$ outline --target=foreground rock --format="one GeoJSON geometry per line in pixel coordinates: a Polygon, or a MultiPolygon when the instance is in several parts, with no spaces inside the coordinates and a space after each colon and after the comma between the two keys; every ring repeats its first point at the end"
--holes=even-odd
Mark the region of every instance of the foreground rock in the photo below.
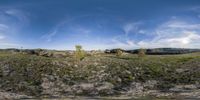
{"type": "Polygon", "coordinates": [[[8,92],[1,90],[0,91],[0,100],[7,100],[20,99],[30,99],[34,97],[30,96],[29,96],[21,94],[14,93],[8,92]]]}

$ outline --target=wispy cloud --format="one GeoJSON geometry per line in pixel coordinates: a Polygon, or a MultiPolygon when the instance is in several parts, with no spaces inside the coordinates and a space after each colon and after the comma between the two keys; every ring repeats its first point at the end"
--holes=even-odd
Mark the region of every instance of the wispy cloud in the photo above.
{"type": "Polygon", "coordinates": [[[200,13],[200,6],[192,6],[194,7],[190,7],[186,9],[187,11],[191,11],[195,12],[200,13]]]}
{"type": "Polygon", "coordinates": [[[15,36],[20,35],[20,31],[23,27],[28,25],[29,21],[29,20],[25,12],[21,10],[17,9],[9,8],[0,8],[0,48],[4,48],[17,47],[20,45],[15,43],[17,42],[17,41],[15,36]]]}
{"type": "Polygon", "coordinates": [[[0,40],[5,39],[5,36],[1,36],[0,34],[0,40]]]}
{"type": "Polygon", "coordinates": [[[55,25],[56,26],[52,28],[50,32],[43,34],[40,39],[41,39],[47,42],[52,42],[53,39],[58,33],[63,34],[61,33],[71,34],[71,36],[77,37],[81,37],[85,36],[88,37],[89,35],[90,32],[91,34],[91,30],[82,26],[77,23],[75,23],[73,22],[79,19],[91,16],[90,14],[84,14],[86,15],[82,15],[77,17],[69,17],[69,16],[67,17],[63,20],[62,20],[55,25]],[[71,30],[71,33],[66,32],[68,31],[71,30]]]}
{"type": "Polygon", "coordinates": [[[46,34],[41,37],[41,39],[45,39],[47,42],[51,42],[53,37],[57,34],[57,30],[54,30],[54,31],[46,34]]]}
{"type": "Polygon", "coordinates": [[[8,8],[3,8],[5,9],[0,9],[0,31],[10,31],[6,34],[10,33],[8,34],[11,34],[11,32],[14,33],[18,33],[18,29],[19,30],[25,26],[27,26],[29,24],[29,20],[28,15],[27,13],[23,11],[18,9],[8,8]]]}
{"type": "Polygon", "coordinates": [[[199,43],[200,43],[198,40],[200,40],[200,35],[196,34],[198,33],[193,33],[189,32],[191,33],[182,33],[184,34],[178,37],[167,37],[159,38],[155,37],[153,40],[149,41],[140,41],[138,42],[138,46],[148,48],[163,47],[172,47],[187,48],[196,48],[200,46],[200,45],[196,45],[199,43]]]}
{"type": "Polygon", "coordinates": [[[4,24],[0,24],[0,30],[4,30],[10,28],[8,26],[4,24]]]}
{"type": "Polygon", "coordinates": [[[72,37],[70,38],[89,38],[90,34],[92,31],[92,29],[86,28],[82,26],[78,26],[74,25],[76,26],[71,27],[72,32],[71,30],[72,33],[71,34],[72,37]]]}
{"type": "Polygon", "coordinates": [[[130,33],[134,33],[143,32],[139,30],[139,26],[143,23],[139,22],[134,22],[136,23],[128,23],[123,26],[123,28],[125,35],[129,35],[130,33]]]}
{"type": "MultiPolygon", "coordinates": [[[[67,27],[71,29],[69,30],[72,30],[70,34],[69,32],[70,35],[70,38],[77,38],[81,37],[81,38],[85,37],[88,38],[90,33],[93,32],[89,29],[87,29],[83,27],[79,27],[81,26],[77,27],[73,26],[74,27],[67,27]]],[[[58,32],[63,33],[65,32],[63,31],[59,31],[63,29],[60,27],[56,27],[53,31],[48,33],[41,36],[41,39],[45,40],[47,42],[52,42],[53,38],[57,35],[58,32]]],[[[66,33],[67,34],[68,34],[67,30],[66,33]]]]}
{"type": "Polygon", "coordinates": [[[197,47],[193,45],[199,43],[199,47],[200,45],[200,33],[199,35],[200,30],[199,28],[200,24],[198,24],[188,23],[184,21],[170,20],[162,24],[153,31],[157,34],[151,41],[139,41],[138,44],[139,46],[148,47],[176,47],[191,48],[195,48],[197,47]]]}
{"type": "Polygon", "coordinates": [[[166,28],[177,29],[192,30],[199,29],[200,25],[199,23],[195,24],[197,23],[188,23],[184,21],[180,21],[175,19],[173,19],[169,21],[163,24],[162,24],[160,28],[166,28]]]}
{"type": "MultiPolygon", "coordinates": [[[[163,23],[162,23],[157,27],[156,27],[150,31],[144,29],[144,32],[143,31],[143,29],[138,30],[142,33],[145,33],[151,34],[154,35],[152,38],[147,38],[149,39],[143,38],[142,40],[136,41],[137,39],[134,37],[129,37],[125,35],[123,37],[123,35],[116,37],[115,37],[112,39],[113,45],[111,46],[115,47],[119,47],[127,49],[142,48],[148,48],[167,47],[171,47],[190,48],[199,48],[200,46],[200,28],[199,30],[200,24],[196,23],[190,23],[186,21],[175,19],[171,19],[167,21],[163,23]]],[[[135,32],[135,28],[133,28],[134,30],[135,32]]]]}
{"type": "Polygon", "coordinates": [[[28,13],[26,13],[20,10],[16,9],[9,9],[4,11],[6,14],[14,17],[17,18],[18,22],[22,22],[20,24],[20,26],[29,22],[28,18],[27,17],[28,13]]]}

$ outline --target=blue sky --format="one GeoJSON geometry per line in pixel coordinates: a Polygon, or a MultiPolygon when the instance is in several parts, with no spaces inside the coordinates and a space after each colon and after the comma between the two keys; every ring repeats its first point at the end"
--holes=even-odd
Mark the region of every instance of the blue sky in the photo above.
{"type": "Polygon", "coordinates": [[[168,47],[193,48],[200,48],[200,0],[0,0],[0,48],[36,48],[57,49],[61,50],[68,49],[74,49],[74,45],[81,44],[85,50],[98,49],[102,49],[121,48],[125,49],[148,48],[168,47]]]}

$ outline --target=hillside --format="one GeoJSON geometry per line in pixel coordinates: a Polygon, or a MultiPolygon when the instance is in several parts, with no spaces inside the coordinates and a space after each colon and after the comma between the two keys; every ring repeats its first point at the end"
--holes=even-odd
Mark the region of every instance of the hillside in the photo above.
{"type": "MultiPolygon", "coordinates": [[[[78,62],[73,58],[73,53],[67,52],[65,56],[64,53],[59,54],[64,56],[47,56],[20,52],[0,51],[0,98],[64,98],[72,96],[100,96],[104,97],[111,96],[119,96],[138,97],[142,96],[165,97],[185,97],[200,98],[200,54],[199,52],[187,54],[175,55],[147,55],[141,58],[134,54],[124,54],[121,56],[117,56],[114,54],[99,53],[97,54],[88,54],[82,61],[78,62]]],[[[50,51],[53,52],[59,52],[57,51],[50,51]]]]}

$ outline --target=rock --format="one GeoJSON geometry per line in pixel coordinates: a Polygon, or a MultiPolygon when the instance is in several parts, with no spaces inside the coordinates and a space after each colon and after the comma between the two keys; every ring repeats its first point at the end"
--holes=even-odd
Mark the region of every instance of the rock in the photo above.
{"type": "Polygon", "coordinates": [[[70,93],[71,91],[71,90],[68,85],[64,84],[58,76],[52,75],[44,75],[43,79],[42,77],[42,82],[41,86],[43,91],[42,92],[43,95],[59,96],[62,94],[60,93],[70,93]]]}
{"type": "Polygon", "coordinates": [[[55,83],[50,81],[46,78],[41,79],[44,81],[42,82],[41,86],[43,90],[43,93],[41,94],[50,95],[55,94],[56,90],[55,92],[56,88],[55,90],[54,87],[55,83]]]}
{"type": "Polygon", "coordinates": [[[161,92],[158,90],[149,90],[145,92],[144,91],[144,95],[148,95],[159,98],[160,97],[172,97],[173,95],[173,93],[171,92],[161,92]]]}
{"type": "Polygon", "coordinates": [[[198,88],[196,85],[190,84],[192,85],[177,85],[174,87],[169,89],[170,91],[175,92],[187,92],[191,90],[194,90],[198,88]]]}
{"type": "Polygon", "coordinates": [[[199,100],[200,98],[200,90],[194,90],[196,91],[187,92],[179,93],[178,95],[182,97],[189,98],[193,98],[195,100],[199,100]]]}
{"type": "Polygon", "coordinates": [[[117,77],[117,82],[121,83],[122,81],[123,80],[119,77],[117,77]]]}
{"type": "Polygon", "coordinates": [[[66,52],[53,52],[52,57],[57,58],[63,58],[67,56],[66,52]]]}
{"type": "Polygon", "coordinates": [[[149,89],[154,89],[157,83],[157,81],[155,80],[150,80],[146,81],[143,85],[144,85],[144,88],[149,89]]]}
{"type": "Polygon", "coordinates": [[[128,93],[129,94],[133,95],[142,94],[142,93],[144,90],[144,85],[143,87],[142,83],[134,82],[132,82],[129,90],[128,93]]]}
{"type": "Polygon", "coordinates": [[[111,83],[107,82],[103,82],[103,83],[98,84],[97,89],[98,91],[105,90],[110,90],[115,86],[111,83]]]}
{"type": "Polygon", "coordinates": [[[9,92],[3,91],[0,90],[0,100],[10,100],[23,99],[29,99],[34,98],[32,96],[28,96],[26,95],[13,93],[9,92]]]}
{"type": "Polygon", "coordinates": [[[178,68],[180,69],[176,69],[176,72],[180,73],[190,70],[188,69],[184,69],[178,68]]]}
{"type": "Polygon", "coordinates": [[[114,85],[112,83],[106,82],[102,82],[104,83],[100,83],[96,84],[96,88],[98,92],[98,94],[103,95],[110,95],[114,93],[113,91],[114,85]]]}
{"type": "Polygon", "coordinates": [[[94,84],[90,83],[82,83],[78,84],[74,85],[73,84],[72,89],[75,94],[80,94],[93,95],[97,94],[97,93],[94,87],[94,84]]]}
{"type": "Polygon", "coordinates": [[[3,65],[2,66],[2,75],[4,76],[8,76],[10,74],[11,70],[10,66],[7,64],[3,65]]]}
{"type": "Polygon", "coordinates": [[[47,51],[42,51],[41,52],[40,51],[38,55],[40,56],[49,57],[53,56],[52,55],[52,53],[47,51]]]}
{"type": "Polygon", "coordinates": [[[94,88],[94,84],[90,83],[84,83],[80,84],[80,87],[84,90],[90,90],[94,88]]]}

